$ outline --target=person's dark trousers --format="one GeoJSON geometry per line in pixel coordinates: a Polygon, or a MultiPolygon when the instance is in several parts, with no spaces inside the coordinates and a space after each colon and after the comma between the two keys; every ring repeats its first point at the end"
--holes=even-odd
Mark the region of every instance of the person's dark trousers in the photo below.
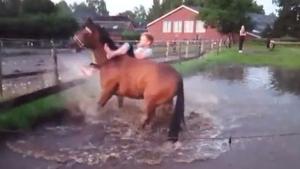
{"type": "Polygon", "coordinates": [[[239,51],[242,51],[243,49],[243,45],[245,40],[245,36],[240,36],[239,41],[239,51]]]}

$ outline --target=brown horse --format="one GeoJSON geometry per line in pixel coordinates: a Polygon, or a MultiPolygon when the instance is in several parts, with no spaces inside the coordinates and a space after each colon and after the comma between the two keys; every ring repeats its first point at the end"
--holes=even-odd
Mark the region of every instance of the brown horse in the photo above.
{"type": "Polygon", "coordinates": [[[183,81],[181,75],[173,68],[169,64],[158,63],[148,60],[140,60],[129,56],[132,55],[132,51],[125,55],[121,55],[108,60],[106,57],[106,53],[104,49],[104,44],[108,44],[111,49],[117,49],[117,47],[110,37],[107,31],[103,28],[93,23],[92,20],[88,19],[82,28],[75,34],[73,38],[76,43],[77,49],[81,49],[85,47],[89,49],[93,52],[97,63],[93,65],[100,70],[100,74],[102,91],[99,103],[102,108],[113,95],[117,95],[119,98],[119,107],[122,102],[121,96],[138,99],[144,99],[145,109],[147,117],[143,123],[142,128],[149,124],[155,113],[156,108],[161,105],[167,105],[172,103],[173,97],[177,96],[175,108],[171,121],[169,129],[168,140],[175,142],[178,140],[178,135],[181,128],[181,123],[184,123],[184,98],[183,81]]]}

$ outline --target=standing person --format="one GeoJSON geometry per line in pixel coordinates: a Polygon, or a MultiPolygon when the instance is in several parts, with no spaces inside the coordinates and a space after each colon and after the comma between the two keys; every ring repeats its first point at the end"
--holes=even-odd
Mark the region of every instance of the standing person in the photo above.
{"type": "MultiPolygon", "coordinates": [[[[152,56],[153,54],[153,52],[151,46],[153,43],[154,39],[152,35],[148,33],[142,33],[140,37],[139,43],[137,44],[137,48],[134,52],[135,58],[140,59],[144,59],[152,56]]],[[[121,47],[116,50],[111,50],[106,44],[104,48],[107,54],[107,58],[110,59],[114,57],[119,55],[123,55],[127,53],[130,48],[130,44],[128,43],[124,43],[121,47]]]]}
{"type": "Polygon", "coordinates": [[[243,47],[246,35],[246,32],[245,27],[246,26],[242,25],[240,30],[239,43],[239,53],[243,53],[243,47]]]}

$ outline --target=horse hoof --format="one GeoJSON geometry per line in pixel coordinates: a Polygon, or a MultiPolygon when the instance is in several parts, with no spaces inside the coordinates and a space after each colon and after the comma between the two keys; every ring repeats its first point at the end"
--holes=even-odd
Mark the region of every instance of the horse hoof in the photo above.
{"type": "Polygon", "coordinates": [[[102,105],[101,107],[98,103],[97,107],[97,111],[100,111],[102,107],[102,105]]]}
{"type": "Polygon", "coordinates": [[[143,124],[141,125],[140,125],[139,129],[142,130],[144,130],[146,126],[147,125],[143,124]]]}
{"type": "Polygon", "coordinates": [[[179,140],[178,139],[177,137],[169,137],[167,141],[169,141],[173,143],[175,143],[179,140]]]}

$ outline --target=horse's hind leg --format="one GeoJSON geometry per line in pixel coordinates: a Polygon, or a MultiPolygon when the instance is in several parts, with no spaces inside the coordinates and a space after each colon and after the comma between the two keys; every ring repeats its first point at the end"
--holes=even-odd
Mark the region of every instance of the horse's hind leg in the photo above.
{"type": "Polygon", "coordinates": [[[162,109],[164,113],[171,113],[172,111],[173,105],[173,101],[171,98],[171,100],[163,104],[162,107],[164,109],[162,109]]]}
{"type": "Polygon", "coordinates": [[[156,107],[155,102],[151,101],[145,101],[145,105],[146,113],[147,116],[144,122],[143,123],[142,128],[146,128],[144,127],[149,124],[153,118],[155,114],[156,107]]]}

